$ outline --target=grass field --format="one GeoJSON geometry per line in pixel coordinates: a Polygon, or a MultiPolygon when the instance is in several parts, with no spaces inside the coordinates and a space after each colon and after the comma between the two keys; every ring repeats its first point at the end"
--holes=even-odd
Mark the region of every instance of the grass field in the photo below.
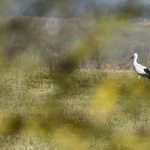
{"type": "Polygon", "coordinates": [[[149,97],[150,81],[148,80],[141,79],[140,83],[137,83],[137,75],[131,71],[117,71],[113,72],[94,70],[76,70],[70,73],[62,72],[58,70],[49,71],[49,69],[41,68],[36,68],[28,69],[5,67],[7,68],[1,70],[0,97],[0,149],[40,149],[49,150],[47,149],[61,150],[65,149],[70,150],[127,150],[138,150],[149,149],[150,128],[150,104],[149,97]]]}
{"type": "Polygon", "coordinates": [[[137,84],[137,76],[133,71],[129,71],[132,66],[127,61],[131,56],[135,52],[139,53],[140,62],[148,67],[150,62],[149,57],[149,32],[150,26],[149,22],[137,23],[132,23],[121,21],[117,22],[110,19],[109,21],[101,20],[95,24],[97,28],[94,32],[93,27],[83,28],[78,23],[74,26],[68,22],[58,33],[39,30],[40,26],[34,26],[41,22],[39,18],[25,18],[19,18],[22,20],[12,20],[3,34],[7,38],[6,47],[2,44],[5,38],[1,38],[0,57],[0,73],[1,80],[0,81],[0,149],[4,150],[7,149],[25,149],[84,150],[141,150],[149,149],[150,129],[150,104],[149,97],[150,81],[142,79],[137,84]],[[1,53],[5,47],[8,54],[1,53]],[[30,26],[24,26],[24,20],[30,26]],[[62,53],[64,49],[68,53],[62,53]],[[99,49],[99,53],[93,54],[99,49]],[[44,61],[48,61],[46,66],[44,61]],[[105,70],[110,68],[111,71],[105,70]]]}
{"type": "MultiPolygon", "coordinates": [[[[112,15],[105,15],[102,10],[83,15],[79,18],[69,19],[63,19],[36,17],[25,17],[24,15],[13,17],[1,17],[0,30],[0,107],[0,150],[28,150],[32,149],[39,150],[132,150],[149,150],[150,130],[150,103],[149,98],[150,80],[141,79],[140,83],[137,83],[137,74],[130,70],[132,67],[128,60],[136,51],[139,55],[140,60],[139,62],[149,68],[150,64],[149,46],[150,32],[150,22],[134,22],[132,21],[140,10],[135,4],[135,8],[129,7],[121,10],[112,15]]],[[[41,11],[41,7],[34,11],[41,11]]],[[[42,13],[46,12],[43,9],[42,13]]]]}

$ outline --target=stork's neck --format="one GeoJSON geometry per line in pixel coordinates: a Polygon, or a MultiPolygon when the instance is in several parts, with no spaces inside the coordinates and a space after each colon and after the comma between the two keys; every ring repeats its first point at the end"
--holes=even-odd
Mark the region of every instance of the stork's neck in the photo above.
{"type": "Polygon", "coordinates": [[[137,55],[134,59],[133,63],[134,65],[137,64],[137,60],[138,56],[137,55]]]}

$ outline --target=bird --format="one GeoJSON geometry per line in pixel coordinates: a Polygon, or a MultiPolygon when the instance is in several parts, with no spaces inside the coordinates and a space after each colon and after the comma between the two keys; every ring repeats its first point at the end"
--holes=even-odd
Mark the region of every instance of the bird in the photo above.
{"type": "Polygon", "coordinates": [[[139,54],[135,53],[134,54],[129,60],[129,61],[134,58],[133,65],[133,67],[135,71],[138,75],[138,83],[141,75],[142,76],[145,78],[145,77],[149,79],[150,79],[150,70],[146,67],[142,65],[137,62],[138,55],[139,54]]]}

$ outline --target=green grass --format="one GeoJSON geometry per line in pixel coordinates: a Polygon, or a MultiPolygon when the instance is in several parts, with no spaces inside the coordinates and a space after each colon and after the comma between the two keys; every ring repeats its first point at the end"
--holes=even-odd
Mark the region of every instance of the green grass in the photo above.
{"type": "Polygon", "coordinates": [[[114,72],[102,71],[96,71],[76,70],[70,74],[59,72],[52,73],[47,69],[18,69],[13,68],[4,70],[1,75],[0,110],[0,149],[57,149],[86,149],[97,150],[116,149],[120,150],[137,149],[143,149],[149,146],[149,142],[145,142],[149,139],[149,127],[150,123],[149,119],[150,111],[149,92],[150,84],[148,80],[141,79],[140,83],[137,83],[137,75],[131,71],[118,71],[114,72]]]}

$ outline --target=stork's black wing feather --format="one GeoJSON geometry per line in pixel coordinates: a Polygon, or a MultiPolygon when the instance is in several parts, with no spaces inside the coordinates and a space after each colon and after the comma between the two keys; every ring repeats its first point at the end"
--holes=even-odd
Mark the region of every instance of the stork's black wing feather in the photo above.
{"type": "Polygon", "coordinates": [[[147,78],[150,79],[150,71],[147,67],[145,70],[144,68],[145,73],[147,73],[147,78]]]}
{"type": "Polygon", "coordinates": [[[143,70],[145,71],[145,72],[149,74],[150,74],[150,72],[148,68],[147,68],[143,70]]]}

